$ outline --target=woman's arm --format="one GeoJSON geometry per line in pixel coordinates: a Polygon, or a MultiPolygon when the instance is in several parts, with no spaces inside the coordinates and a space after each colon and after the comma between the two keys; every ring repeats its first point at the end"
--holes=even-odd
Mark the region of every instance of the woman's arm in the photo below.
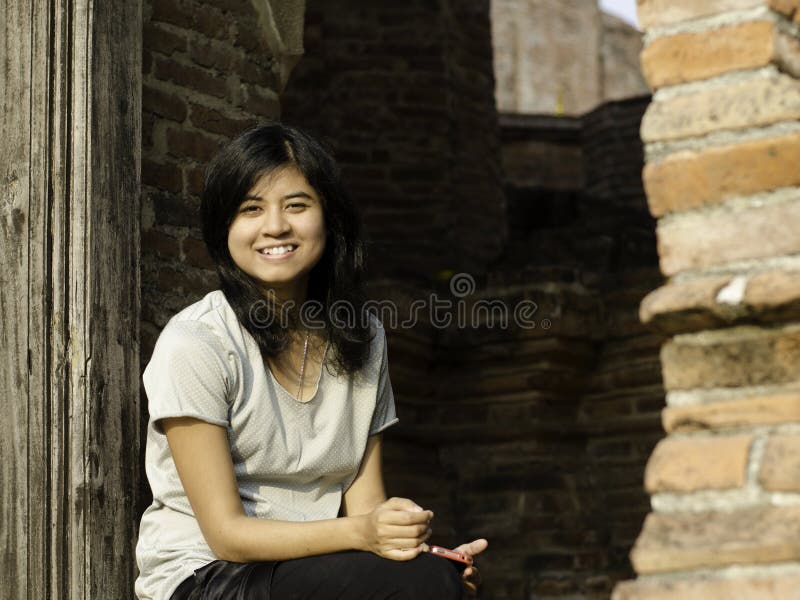
{"type": "MultiPolygon", "coordinates": [[[[161,420],[183,486],[207,543],[218,558],[235,562],[249,562],[265,560],[283,560],[352,549],[371,551],[382,556],[396,560],[409,560],[422,551],[432,513],[423,511],[410,500],[396,498],[380,503],[367,513],[320,521],[298,522],[281,521],[247,517],[239,495],[225,428],[190,417],[174,417],[161,420]]],[[[365,465],[370,462],[365,454],[365,465]]]]}
{"type": "Polygon", "coordinates": [[[346,516],[362,515],[370,512],[377,506],[386,501],[386,497],[382,474],[382,437],[380,433],[369,437],[362,462],[357,475],[353,482],[344,495],[342,505],[342,514],[346,516]]]}

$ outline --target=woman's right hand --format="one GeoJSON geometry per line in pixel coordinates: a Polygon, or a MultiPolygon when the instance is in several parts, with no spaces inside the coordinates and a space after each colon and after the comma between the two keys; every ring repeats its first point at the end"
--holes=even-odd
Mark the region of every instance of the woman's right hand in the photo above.
{"type": "Polygon", "coordinates": [[[403,498],[392,498],[377,506],[372,512],[356,517],[361,520],[364,549],[385,558],[401,561],[411,560],[427,549],[425,542],[431,535],[430,522],[433,517],[433,511],[424,510],[411,500],[403,498]]]}

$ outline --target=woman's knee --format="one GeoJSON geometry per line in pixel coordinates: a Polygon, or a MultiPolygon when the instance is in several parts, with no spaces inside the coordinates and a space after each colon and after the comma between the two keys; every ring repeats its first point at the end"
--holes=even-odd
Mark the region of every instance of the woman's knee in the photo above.
{"type": "Polygon", "coordinates": [[[447,559],[423,553],[409,563],[414,567],[406,582],[409,599],[461,600],[463,593],[463,588],[460,575],[454,565],[447,559]]]}

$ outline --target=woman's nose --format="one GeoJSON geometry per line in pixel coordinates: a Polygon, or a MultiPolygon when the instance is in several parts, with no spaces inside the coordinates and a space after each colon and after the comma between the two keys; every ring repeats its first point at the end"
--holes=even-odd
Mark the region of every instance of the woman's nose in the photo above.
{"type": "Polygon", "coordinates": [[[276,209],[269,209],[265,211],[261,229],[262,229],[262,233],[272,236],[277,236],[286,232],[291,228],[283,212],[280,208],[276,209]]]}

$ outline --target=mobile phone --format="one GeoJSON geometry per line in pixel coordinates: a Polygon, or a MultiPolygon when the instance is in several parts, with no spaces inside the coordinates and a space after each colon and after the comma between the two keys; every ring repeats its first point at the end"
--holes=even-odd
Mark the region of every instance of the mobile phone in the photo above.
{"type": "Polygon", "coordinates": [[[434,545],[429,545],[429,552],[431,553],[451,560],[460,563],[456,565],[460,572],[462,571],[467,567],[472,565],[473,561],[472,557],[462,552],[434,545]]]}

